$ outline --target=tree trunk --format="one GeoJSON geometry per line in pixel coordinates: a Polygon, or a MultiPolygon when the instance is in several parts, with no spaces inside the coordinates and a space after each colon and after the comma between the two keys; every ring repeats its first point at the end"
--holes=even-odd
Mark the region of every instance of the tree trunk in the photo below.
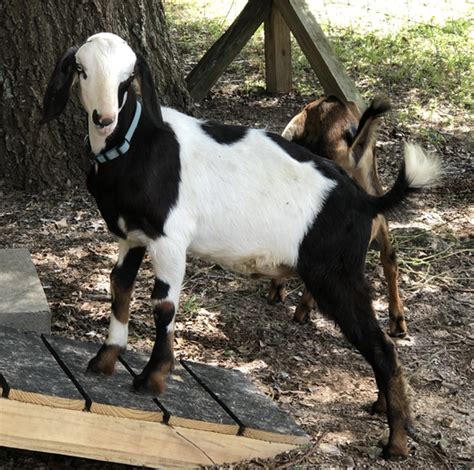
{"type": "Polygon", "coordinates": [[[33,190],[82,184],[87,164],[83,141],[87,131],[85,114],[74,92],[65,111],[59,119],[41,127],[39,121],[41,117],[42,101],[46,86],[57,59],[70,46],[79,45],[92,34],[103,31],[113,32],[127,40],[133,49],[145,57],[151,68],[155,81],[158,95],[163,103],[185,110],[190,108],[190,99],[180,70],[177,65],[177,53],[169,38],[161,0],[137,0],[129,1],[85,0],[74,2],[65,2],[61,0],[1,0],[0,5],[0,15],[2,26],[0,30],[0,93],[1,99],[0,158],[0,177],[6,186],[33,190]]]}

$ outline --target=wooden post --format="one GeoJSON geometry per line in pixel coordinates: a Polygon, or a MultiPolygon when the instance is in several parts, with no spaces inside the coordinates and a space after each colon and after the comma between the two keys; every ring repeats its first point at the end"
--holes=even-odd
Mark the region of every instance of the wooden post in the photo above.
{"type": "Polygon", "coordinates": [[[204,98],[208,91],[215,83],[224,71],[252,36],[260,25],[266,18],[270,12],[272,0],[249,0],[245,7],[237,18],[228,29],[206,53],[191,72],[186,79],[189,92],[194,100],[198,101],[204,98]]]}
{"type": "Polygon", "coordinates": [[[346,73],[343,66],[336,56],[334,51],[313,15],[309,9],[305,0],[274,0],[274,6],[278,7],[284,18],[299,44],[303,52],[317,75],[326,94],[333,94],[344,100],[355,102],[360,110],[365,108],[363,100],[352,81],[346,73]]]}
{"type": "Polygon", "coordinates": [[[265,31],[265,50],[266,72],[266,87],[268,92],[277,93],[286,93],[291,91],[292,87],[291,48],[290,30],[287,25],[280,11],[274,4],[270,15],[264,23],[265,31]]]}

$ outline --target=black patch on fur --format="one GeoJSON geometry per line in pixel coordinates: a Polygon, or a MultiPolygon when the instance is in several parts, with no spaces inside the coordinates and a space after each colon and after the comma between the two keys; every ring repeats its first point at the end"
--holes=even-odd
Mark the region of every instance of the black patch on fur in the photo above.
{"type": "Polygon", "coordinates": [[[248,128],[241,126],[220,124],[212,121],[208,121],[201,124],[201,128],[213,139],[220,144],[224,144],[229,145],[233,144],[243,139],[248,132],[248,128]]]}
{"type": "Polygon", "coordinates": [[[279,135],[270,132],[266,132],[266,135],[284,150],[289,156],[298,161],[302,162],[311,161],[315,159],[316,155],[302,145],[299,145],[297,141],[289,141],[279,135]]]}
{"type": "Polygon", "coordinates": [[[347,144],[349,148],[352,144],[354,140],[357,133],[357,126],[353,124],[351,124],[349,128],[345,131],[344,137],[347,143],[347,144]]]}
{"type": "Polygon", "coordinates": [[[130,249],[125,256],[121,266],[116,265],[113,269],[111,275],[118,286],[123,289],[130,289],[134,282],[139,268],[142,262],[146,249],[145,247],[136,247],[130,249]]]}
{"type": "MultiPolygon", "coordinates": [[[[92,166],[87,179],[87,186],[97,203],[100,211],[110,231],[120,237],[126,237],[118,225],[119,216],[123,217],[128,231],[141,230],[151,239],[164,235],[163,227],[169,212],[177,202],[180,178],[179,144],[171,128],[163,123],[157,126],[157,116],[150,117],[148,106],[144,104],[139,124],[130,143],[130,149],[128,153],[113,160],[99,165],[97,173],[92,166]]],[[[136,92],[130,86],[127,100],[120,114],[117,129],[107,140],[106,150],[122,143],[136,109],[136,92]]],[[[151,106],[151,112],[156,108],[151,106]]]]}
{"type": "Polygon", "coordinates": [[[75,46],[68,49],[61,57],[56,64],[45,93],[43,101],[43,111],[41,124],[46,123],[58,117],[66,106],[69,97],[70,91],[77,69],[75,57],[78,47],[75,46]]]}
{"type": "Polygon", "coordinates": [[[156,278],[151,298],[156,300],[163,299],[167,297],[169,290],[170,287],[168,283],[165,282],[158,278],[156,278]]]}

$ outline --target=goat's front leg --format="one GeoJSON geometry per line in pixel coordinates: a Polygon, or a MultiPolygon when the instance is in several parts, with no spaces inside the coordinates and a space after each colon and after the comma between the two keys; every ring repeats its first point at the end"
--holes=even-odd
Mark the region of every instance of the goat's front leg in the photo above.
{"type": "Polygon", "coordinates": [[[178,307],[180,290],[185,271],[186,255],[186,248],[168,237],[161,237],[150,245],[150,253],[154,267],[155,275],[155,284],[152,294],[153,313],[156,327],[155,342],[149,361],[143,370],[134,380],[134,389],[139,390],[147,390],[158,395],[164,391],[166,383],[166,377],[172,368],[174,360],[174,335],[175,315],[178,307]]]}
{"type": "Polygon", "coordinates": [[[131,248],[127,241],[121,240],[119,244],[119,259],[112,271],[110,277],[110,286],[112,302],[112,311],[111,315],[108,335],[104,345],[100,349],[96,355],[88,364],[88,371],[110,375],[113,373],[116,361],[121,352],[125,351],[127,345],[128,335],[129,308],[135,280],[139,268],[143,259],[146,249],[145,247],[137,247],[131,248]]]}

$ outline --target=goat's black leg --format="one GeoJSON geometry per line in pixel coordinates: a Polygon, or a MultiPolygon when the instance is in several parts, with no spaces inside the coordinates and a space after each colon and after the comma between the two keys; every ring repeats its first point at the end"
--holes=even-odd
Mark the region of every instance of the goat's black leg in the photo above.
{"type": "Polygon", "coordinates": [[[88,363],[88,371],[110,375],[113,373],[116,361],[121,352],[125,350],[127,345],[129,313],[130,302],[137,273],[143,259],[146,249],[142,247],[129,248],[126,242],[121,242],[119,260],[113,269],[110,276],[110,283],[112,302],[112,310],[108,336],[106,342],[100,349],[94,358],[88,363]]]}
{"type": "Polygon", "coordinates": [[[165,388],[167,375],[172,368],[174,360],[174,332],[175,316],[178,306],[180,289],[185,270],[186,256],[186,246],[178,243],[167,236],[154,241],[149,250],[153,263],[156,277],[155,284],[152,294],[153,312],[156,330],[155,335],[155,343],[149,361],[141,373],[135,377],[133,384],[136,390],[147,390],[156,394],[162,393],[165,388]]]}
{"type": "Polygon", "coordinates": [[[340,272],[330,276],[326,275],[321,280],[311,279],[304,279],[307,286],[316,300],[320,311],[337,322],[348,339],[361,353],[373,368],[379,390],[379,402],[386,400],[386,409],[390,433],[388,445],[384,449],[384,456],[388,458],[393,457],[404,457],[408,456],[407,437],[407,431],[411,425],[409,406],[402,370],[400,366],[394,344],[388,336],[380,329],[371,304],[368,288],[362,275],[348,276],[340,272]]]}

